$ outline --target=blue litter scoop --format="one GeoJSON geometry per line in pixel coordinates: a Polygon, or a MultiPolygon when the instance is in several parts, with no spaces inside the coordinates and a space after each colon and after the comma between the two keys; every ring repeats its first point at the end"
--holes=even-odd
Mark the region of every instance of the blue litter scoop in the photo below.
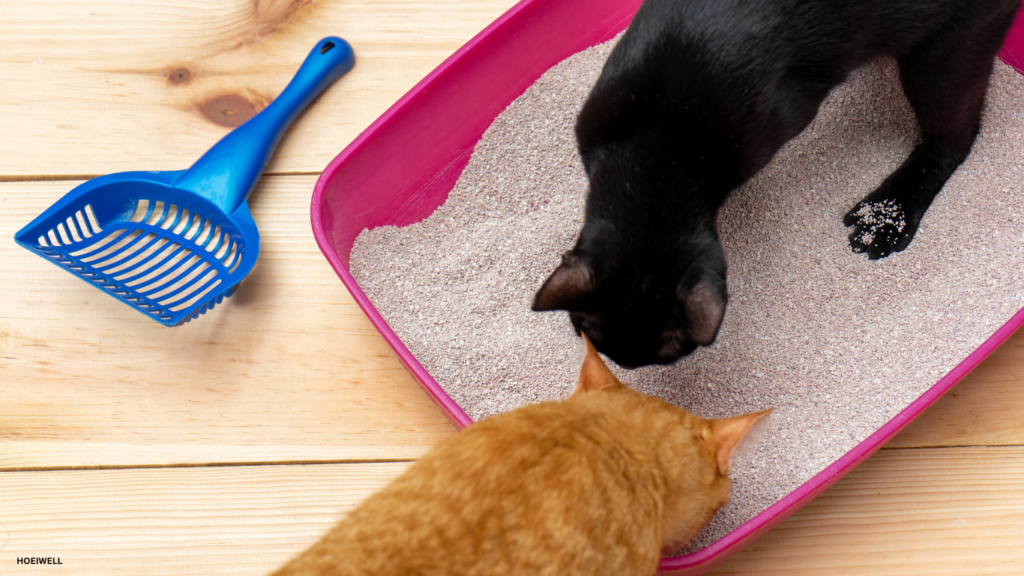
{"type": "Polygon", "coordinates": [[[354,66],[354,54],[349,44],[339,37],[329,37],[318,42],[283,92],[257,115],[225,136],[187,170],[155,172],[125,172],[97,177],[76,187],[15,235],[16,242],[165,325],[174,327],[197,317],[232,295],[241,280],[253,269],[259,250],[259,235],[246,201],[264,170],[283,133],[302,110],[328,86],[354,66]]]}

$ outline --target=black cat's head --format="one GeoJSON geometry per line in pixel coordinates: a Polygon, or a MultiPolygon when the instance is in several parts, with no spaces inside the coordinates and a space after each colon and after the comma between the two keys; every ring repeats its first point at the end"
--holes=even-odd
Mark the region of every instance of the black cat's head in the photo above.
{"type": "Polygon", "coordinates": [[[707,109],[686,74],[676,71],[679,65],[694,61],[687,49],[669,38],[661,39],[655,52],[631,28],[612,52],[599,79],[576,119],[575,136],[589,185],[584,224],[575,246],[535,294],[533,311],[567,310],[575,330],[586,334],[597,349],[625,368],[671,363],[715,341],[727,304],[725,253],[716,233],[716,214],[728,192],[738,184],[736,142],[720,130],[720,121],[688,110],[707,109]]]}
{"type": "Polygon", "coordinates": [[[636,262],[621,265],[579,246],[564,255],[561,263],[536,293],[532,307],[534,311],[567,310],[576,332],[585,333],[599,351],[624,367],[633,368],[651,364],[669,364],[691,353],[699,346],[707,346],[714,342],[722,321],[727,301],[724,253],[719,242],[702,243],[698,252],[682,262],[655,262],[638,266],[636,262]]]}

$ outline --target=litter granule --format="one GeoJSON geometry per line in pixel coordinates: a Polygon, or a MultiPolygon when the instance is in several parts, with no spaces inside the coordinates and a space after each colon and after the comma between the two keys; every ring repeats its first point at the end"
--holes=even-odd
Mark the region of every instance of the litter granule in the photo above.
{"type": "MultiPolygon", "coordinates": [[[[1024,221],[1019,182],[1024,182],[1024,78],[999,61],[993,76],[981,133],[970,156],[938,196],[908,249],[873,262],[851,250],[842,216],[903,162],[919,138],[913,114],[902,94],[895,62],[884,59],[862,69],[831,93],[811,126],[783,148],[758,176],[733,193],[719,214],[719,231],[728,259],[729,305],[716,343],[670,366],[616,371],[624,382],[708,418],[776,407],[764,429],[734,462],[732,499],[683,553],[701,549],[759,513],[846,453],[931,387],[1024,305],[1024,221]]],[[[423,222],[403,228],[384,227],[362,233],[351,252],[351,273],[392,328],[449,395],[475,420],[534,402],[565,398],[575,382],[579,354],[566,312],[532,313],[532,296],[572,244],[581,226],[587,184],[572,132],[574,121],[615,40],[574,55],[553,68],[499,115],[477,145],[470,162],[444,205],[423,222]]],[[[881,224],[901,218],[885,206],[867,206],[881,224]]]]}

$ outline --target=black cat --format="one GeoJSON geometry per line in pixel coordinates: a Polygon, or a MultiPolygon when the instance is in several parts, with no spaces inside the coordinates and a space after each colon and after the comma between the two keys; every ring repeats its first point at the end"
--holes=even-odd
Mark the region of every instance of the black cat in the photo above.
{"type": "Polygon", "coordinates": [[[907,247],[937,193],[968,154],[979,129],[981,109],[994,59],[1020,5],[1020,0],[646,0],[611,55],[576,122],[576,138],[590,184],[583,227],[576,244],[535,295],[533,310],[568,310],[573,325],[614,361],[628,367],[671,362],[715,340],[726,307],[726,262],[716,229],[716,214],[729,193],[762,169],[782,146],[808,126],[826,95],[856,68],[883,54],[897,58],[903,88],[921,126],[922,141],[899,168],[844,216],[853,250],[876,260],[907,247]]]}

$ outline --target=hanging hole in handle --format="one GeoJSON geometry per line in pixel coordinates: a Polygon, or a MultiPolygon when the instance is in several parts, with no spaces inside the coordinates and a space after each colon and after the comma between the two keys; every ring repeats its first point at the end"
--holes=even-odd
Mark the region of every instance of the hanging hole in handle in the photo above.
{"type": "Polygon", "coordinates": [[[322,47],[321,46],[320,54],[324,54],[329,51],[335,47],[335,43],[332,41],[326,41],[322,47]]]}

